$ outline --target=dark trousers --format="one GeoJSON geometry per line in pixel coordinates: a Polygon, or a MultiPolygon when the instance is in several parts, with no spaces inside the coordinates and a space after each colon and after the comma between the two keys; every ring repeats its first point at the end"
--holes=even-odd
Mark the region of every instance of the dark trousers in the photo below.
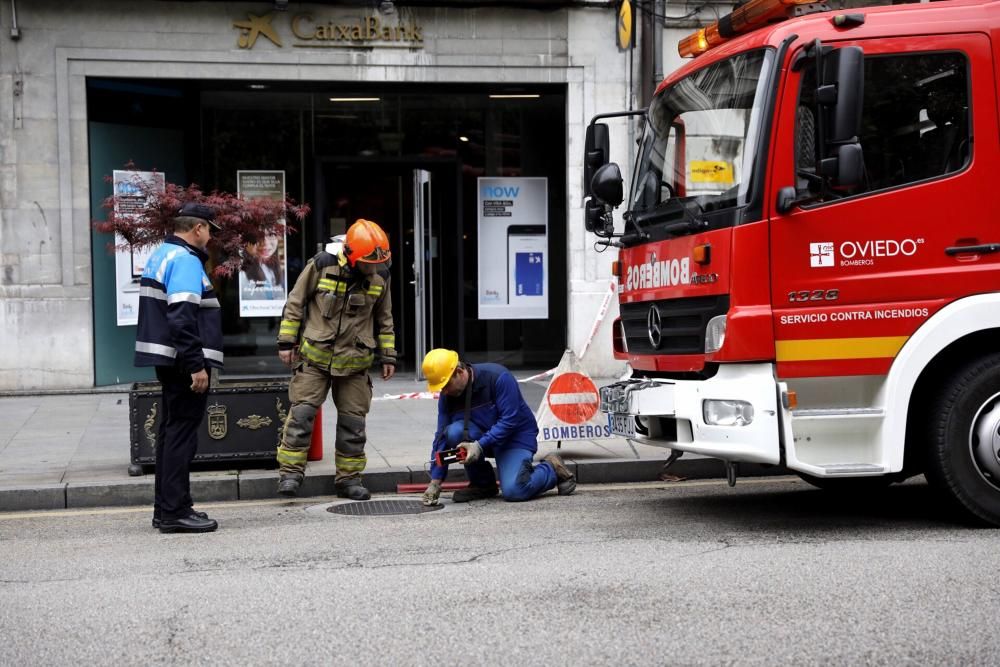
{"type": "Polygon", "coordinates": [[[190,389],[191,374],[174,367],[156,367],[156,375],[162,386],[162,412],[159,424],[155,469],[154,516],[163,519],[181,518],[190,514],[193,504],[190,492],[190,466],[197,449],[198,430],[203,420],[208,400],[208,393],[198,394],[190,389]]]}

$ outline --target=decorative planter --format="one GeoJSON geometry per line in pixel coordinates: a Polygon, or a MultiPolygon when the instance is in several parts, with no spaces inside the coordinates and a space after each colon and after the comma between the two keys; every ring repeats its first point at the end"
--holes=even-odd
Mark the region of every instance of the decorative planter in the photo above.
{"type": "MultiPolygon", "coordinates": [[[[289,405],[287,380],[270,380],[266,381],[221,381],[209,389],[209,397],[205,418],[199,428],[197,453],[194,460],[206,462],[274,460],[289,405]]],[[[160,385],[154,382],[133,384],[130,393],[130,424],[131,462],[128,471],[131,476],[141,475],[155,465],[155,448],[158,443],[159,420],[162,414],[162,398],[160,385]]]]}

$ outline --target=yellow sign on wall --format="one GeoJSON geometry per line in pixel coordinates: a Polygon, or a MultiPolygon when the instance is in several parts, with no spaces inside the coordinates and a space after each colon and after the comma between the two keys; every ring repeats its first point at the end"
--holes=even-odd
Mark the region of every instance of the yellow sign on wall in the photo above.
{"type": "Polygon", "coordinates": [[[690,164],[691,183],[717,183],[730,184],[734,182],[733,167],[731,163],[723,161],[701,161],[693,160],[690,164]]]}
{"type": "Polygon", "coordinates": [[[633,19],[632,6],[630,0],[622,0],[621,4],[618,11],[617,22],[617,43],[619,48],[623,50],[631,48],[632,44],[633,26],[633,19]]]}

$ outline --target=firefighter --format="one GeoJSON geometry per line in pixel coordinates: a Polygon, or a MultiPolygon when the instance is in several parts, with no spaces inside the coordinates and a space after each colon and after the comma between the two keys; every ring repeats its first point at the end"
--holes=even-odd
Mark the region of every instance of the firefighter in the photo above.
{"type": "Polygon", "coordinates": [[[314,421],[318,410],[330,392],[337,410],[335,453],[335,488],[338,496],[355,500],[368,500],[371,494],[361,483],[361,473],[365,468],[366,416],[371,406],[372,386],[368,370],[377,362],[381,364],[382,378],[386,381],[394,375],[396,358],[389,281],[390,253],[387,235],[375,222],[359,219],[349,228],[342,245],[330,244],[309,261],[290,292],[284,308],[278,336],[278,355],[285,364],[294,367],[289,389],[290,406],[277,452],[280,474],[277,493],[284,496],[296,496],[303,480],[314,421]]]}
{"type": "Polygon", "coordinates": [[[456,351],[438,348],[427,353],[421,365],[430,391],[440,391],[437,429],[432,446],[430,483],[422,498],[425,505],[438,505],[442,485],[448,468],[437,464],[435,454],[441,450],[459,448],[465,452],[464,465],[471,486],[454,492],[452,499],[456,503],[493,497],[498,493],[494,469],[485,459],[494,457],[504,501],[527,501],[557,486],[559,495],[572,495],[576,487],[575,477],[556,454],[548,454],[538,466],[531,463],[537,448],[538,426],[532,411],[524,400],[516,380],[506,368],[494,363],[472,364],[461,362],[456,351]]]}

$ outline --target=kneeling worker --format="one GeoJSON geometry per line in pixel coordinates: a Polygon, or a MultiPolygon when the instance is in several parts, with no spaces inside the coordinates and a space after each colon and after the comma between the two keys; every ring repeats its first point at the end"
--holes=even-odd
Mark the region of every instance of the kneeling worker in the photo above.
{"type": "Polygon", "coordinates": [[[557,486],[560,495],[572,494],[576,487],[575,477],[556,454],[549,454],[536,466],[531,463],[537,448],[538,427],[533,413],[524,400],[516,380],[508,370],[501,365],[489,363],[471,365],[460,361],[457,352],[438,348],[430,351],[424,358],[422,366],[430,391],[441,391],[438,413],[438,423],[431,454],[431,481],[422,499],[425,506],[438,504],[442,484],[448,468],[437,465],[435,454],[440,450],[459,448],[466,450],[464,464],[471,485],[452,494],[454,503],[494,497],[498,492],[493,467],[484,459],[495,458],[504,501],[527,501],[557,486]]]}
{"type": "Polygon", "coordinates": [[[388,239],[384,231],[373,222],[361,218],[349,228],[342,247],[332,244],[309,261],[290,292],[284,308],[278,336],[278,354],[282,361],[295,369],[289,385],[290,406],[277,452],[280,474],[277,492],[284,496],[296,496],[303,479],[316,413],[331,391],[337,414],[335,450],[335,487],[337,496],[366,501],[371,495],[361,482],[361,474],[365,467],[366,417],[371,405],[372,385],[367,371],[377,361],[381,363],[383,381],[394,375],[396,357],[389,280],[390,253],[388,239]]]}

